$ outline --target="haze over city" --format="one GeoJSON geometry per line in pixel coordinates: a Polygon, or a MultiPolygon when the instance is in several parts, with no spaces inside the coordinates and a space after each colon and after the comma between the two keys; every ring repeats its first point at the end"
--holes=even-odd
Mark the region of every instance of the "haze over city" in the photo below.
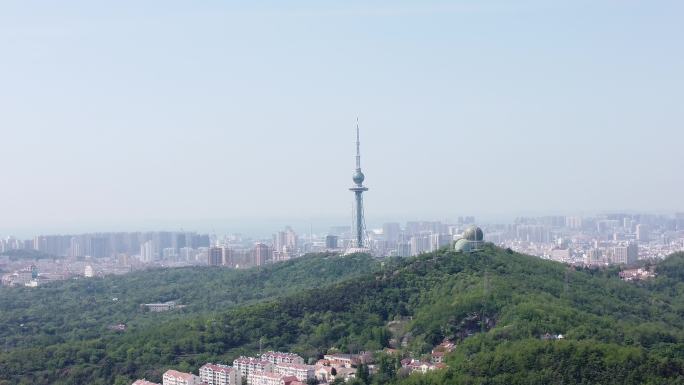
{"type": "Polygon", "coordinates": [[[451,219],[458,215],[510,219],[519,214],[578,214],[611,211],[681,212],[683,95],[682,4],[676,1],[642,2],[535,1],[511,2],[345,2],[345,6],[331,2],[190,3],[161,1],[99,4],[83,1],[52,4],[10,0],[0,5],[0,126],[2,141],[3,184],[0,188],[0,234],[26,236],[42,233],[160,229],[178,229],[269,232],[286,224],[321,227],[349,223],[352,197],[348,190],[353,169],[354,123],[359,118],[366,176],[366,217],[370,227],[388,220],[451,219]]]}

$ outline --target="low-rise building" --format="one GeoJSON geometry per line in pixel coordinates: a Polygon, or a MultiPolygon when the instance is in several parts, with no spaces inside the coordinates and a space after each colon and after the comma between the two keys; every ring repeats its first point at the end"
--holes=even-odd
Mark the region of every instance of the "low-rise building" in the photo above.
{"type": "Polygon", "coordinates": [[[315,378],[315,368],[313,365],[309,365],[293,363],[281,363],[276,365],[274,370],[276,374],[280,374],[286,376],[294,376],[300,381],[305,382],[311,379],[315,378]]]}
{"type": "Polygon", "coordinates": [[[252,357],[247,357],[241,356],[233,361],[233,367],[239,372],[241,376],[247,378],[249,384],[249,377],[250,373],[257,372],[272,372],[274,368],[274,364],[272,362],[252,357]]]}
{"type": "Polygon", "coordinates": [[[152,312],[162,312],[172,310],[179,308],[184,307],[183,305],[179,305],[174,301],[168,301],[163,303],[154,303],[142,304],[141,307],[148,310],[152,312]]]}
{"type": "Polygon", "coordinates": [[[241,376],[240,372],[231,366],[211,363],[208,363],[199,368],[200,380],[208,385],[241,385],[241,376]]]}
{"type": "Polygon", "coordinates": [[[331,366],[338,366],[345,367],[349,368],[357,366],[359,364],[359,360],[357,356],[349,354],[341,354],[326,354],[323,359],[328,361],[331,366]]]}
{"type": "Polygon", "coordinates": [[[446,354],[446,352],[442,351],[433,351],[431,354],[431,362],[436,364],[437,363],[441,363],[444,361],[444,357],[446,354]]]}
{"type": "Polygon", "coordinates": [[[269,351],[261,355],[261,360],[269,361],[276,365],[281,363],[298,364],[304,364],[304,359],[300,356],[296,354],[292,353],[277,352],[269,351]]]}
{"type": "Polygon", "coordinates": [[[655,273],[643,268],[636,269],[632,269],[624,270],[619,273],[620,278],[626,281],[635,281],[655,277],[655,273]]]}
{"type": "Polygon", "coordinates": [[[410,359],[406,359],[401,361],[402,367],[409,369],[410,373],[418,372],[421,373],[426,373],[433,370],[439,369],[446,368],[446,365],[442,363],[435,364],[418,360],[410,359]]]}
{"type": "Polygon", "coordinates": [[[315,377],[319,382],[324,383],[332,382],[337,374],[337,370],[331,366],[323,365],[317,365],[315,372],[315,377]]]}
{"type": "Polygon", "coordinates": [[[198,385],[202,382],[199,377],[193,374],[189,373],[181,372],[174,370],[169,370],[164,373],[163,378],[163,385],[198,385]]]}
{"type": "Polygon", "coordinates": [[[139,379],[132,383],[132,385],[159,385],[161,384],[151,382],[144,379],[139,379]]]}
{"type": "Polygon", "coordinates": [[[250,385],[286,385],[285,382],[286,377],[289,379],[288,384],[293,380],[297,380],[296,377],[289,378],[290,376],[285,376],[272,372],[258,371],[250,372],[247,378],[247,383],[250,385]]]}

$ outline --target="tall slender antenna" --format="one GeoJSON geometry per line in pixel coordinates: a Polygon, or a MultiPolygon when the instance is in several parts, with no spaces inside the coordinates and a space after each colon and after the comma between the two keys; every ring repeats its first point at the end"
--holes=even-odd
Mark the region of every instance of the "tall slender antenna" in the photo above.
{"type": "Polygon", "coordinates": [[[359,123],[358,118],[357,116],[356,127],[356,170],[360,170],[361,169],[360,158],[360,142],[359,127],[359,123]]]}

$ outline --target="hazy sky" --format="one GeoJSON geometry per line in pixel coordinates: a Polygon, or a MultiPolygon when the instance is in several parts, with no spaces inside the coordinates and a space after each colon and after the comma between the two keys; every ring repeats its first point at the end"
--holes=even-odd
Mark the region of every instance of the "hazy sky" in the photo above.
{"type": "Polygon", "coordinates": [[[684,2],[680,1],[280,1],[3,1],[0,7],[0,235],[27,230],[130,229],[161,223],[195,229],[203,223],[280,220],[302,221],[349,217],[352,203],[351,177],[354,166],[354,123],[358,115],[361,125],[363,165],[368,187],[366,213],[369,225],[386,219],[424,218],[446,219],[461,215],[495,216],[529,212],[588,212],[594,210],[683,210],[684,80],[684,2]]]}

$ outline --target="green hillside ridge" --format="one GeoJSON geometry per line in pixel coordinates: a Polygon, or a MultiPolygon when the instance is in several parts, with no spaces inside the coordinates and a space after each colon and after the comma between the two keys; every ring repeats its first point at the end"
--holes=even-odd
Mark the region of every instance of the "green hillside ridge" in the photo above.
{"type": "Polygon", "coordinates": [[[173,319],[185,318],[213,312],[277,297],[315,286],[324,285],[364,274],[377,268],[380,264],[368,256],[354,256],[347,260],[328,254],[312,254],[299,259],[247,270],[238,270],[210,267],[191,267],[140,271],[121,276],[115,276],[54,282],[37,288],[0,288],[0,349],[9,350],[19,347],[45,347],[75,340],[92,340],[109,333],[108,326],[123,323],[132,328],[151,326],[173,319]],[[151,314],[140,311],[141,303],[162,302],[175,300],[188,306],[181,310],[151,314]]]}
{"type": "MultiPolygon", "coordinates": [[[[389,345],[388,321],[410,317],[408,343],[401,353],[418,357],[447,337],[459,344],[447,360],[449,368],[425,376],[415,375],[405,378],[388,369],[372,377],[372,383],[431,384],[675,384],[684,382],[684,253],[675,254],[657,266],[658,277],[649,282],[627,283],[618,279],[616,270],[578,269],[486,245],[479,253],[463,254],[445,250],[406,259],[390,259],[373,271],[371,262],[361,257],[316,257],[291,263],[291,268],[305,270],[322,262],[346,265],[367,263],[366,272],[333,283],[316,285],[314,276],[303,277],[304,287],[289,280],[280,283],[284,296],[229,308],[215,307],[210,313],[194,314],[190,310],[163,316],[163,323],[142,323],[122,334],[106,333],[44,347],[20,345],[0,355],[0,383],[55,383],[128,384],[136,377],[159,381],[166,368],[194,371],[206,361],[230,363],[239,354],[255,354],[261,342],[265,348],[294,351],[306,357],[315,357],[333,347],[342,351],[377,350],[389,345]],[[544,333],[564,334],[562,341],[541,341],[544,333]]],[[[265,278],[263,287],[278,287],[265,278]]],[[[274,264],[272,275],[282,267],[274,264]]]]}

